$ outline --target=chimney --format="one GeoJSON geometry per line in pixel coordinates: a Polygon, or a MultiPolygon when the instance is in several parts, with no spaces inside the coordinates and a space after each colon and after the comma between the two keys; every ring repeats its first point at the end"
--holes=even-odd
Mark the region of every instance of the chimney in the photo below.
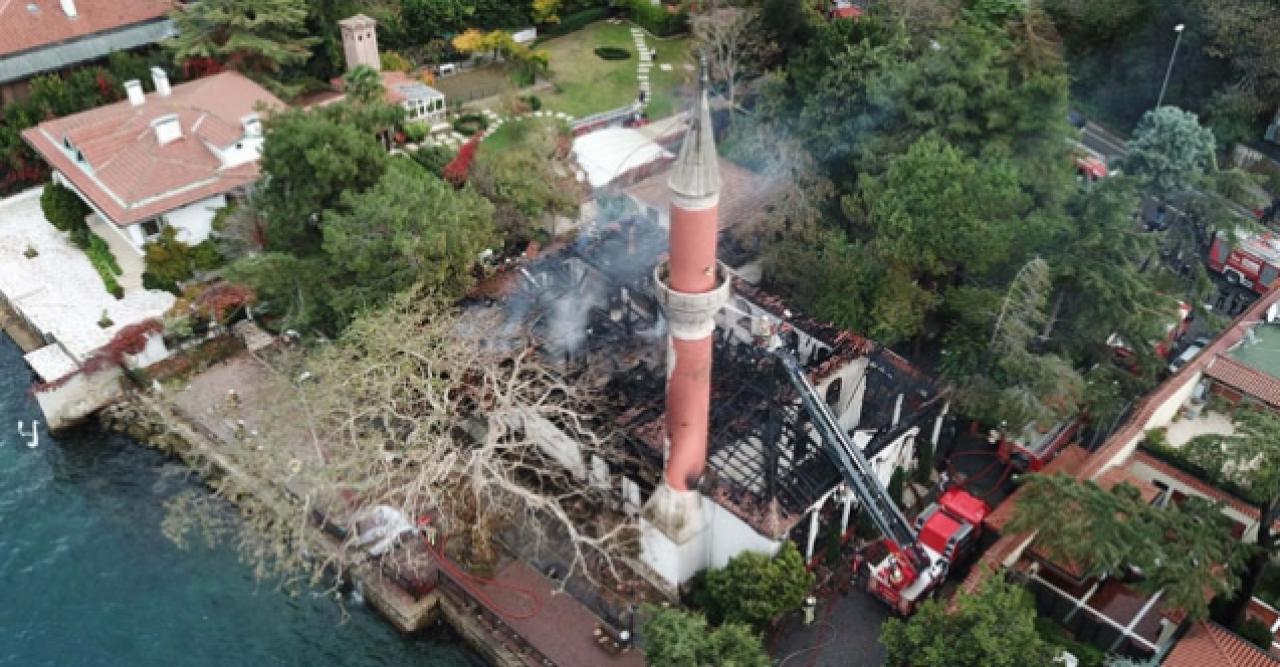
{"type": "Polygon", "coordinates": [[[361,65],[367,66],[376,71],[380,71],[380,57],[378,49],[376,31],[377,21],[361,13],[338,22],[341,30],[344,53],[346,61],[346,70],[350,71],[361,65]]]}
{"type": "Polygon", "coordinates": [[[151,75],[156,93],[163,97],[168,97],[171,93],[171,86],[166,72],[160,67],[152,66],[150,70],[151,75]]]}
{"type": "Polygon", "coordinates": [[[182,138],[182,130],[180,124],[178,114],[168,114],[154,119],[150,124],[155,133],[158,143],[163,146],[176,140],[182,138]]]}
{"type": "Polygon", "coordinates": [[[666,396],[666,462],[663,482],[646,509],[646,516],[675,543],[686,543],[701,527],[700,497],[696,487],[704,471],[708,447],[713,341],[716,315],[728,300],[730,285],[726,271],[718,264],[716,254],[719,179],[717,158],[707,92],[707,69],[705,58],[702,64],[701,95],[668,182],[671,192],[669,259],[657,269],[655,277],[659,300],[668,319],[667,391],[666,396]]]}
{"type": "Polygon", "coordinates": [[[258,113],[252,113],[241,118],[242,127],[244,128],[244,136],[250,138],[262,137],[263,134],[261,121],[258,113]]]}
{"type": "Polygon", "coordinates": [[[136,79],[125,81],[124,86],[130,104],[135,107],[142,106],[145,102],[145,98],[141,82],[136,79]]]}
{"type": "Polygon", "coordinates": [[[68,18],[76,18],[78,14],[75,2],[74,0],[60,0],[61,8],[68,18]]]}

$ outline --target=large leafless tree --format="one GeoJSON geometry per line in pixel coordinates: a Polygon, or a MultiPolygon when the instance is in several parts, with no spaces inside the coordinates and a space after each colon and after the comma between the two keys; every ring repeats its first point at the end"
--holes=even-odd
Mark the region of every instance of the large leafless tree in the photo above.
{"type": "Polygon", "coordinates": [[[731,109],[736,108],[736,86],[749,56],[748,51],[759,46],[759,32],[754,25],[754,15],[750,10],[729,6],[717,6],[691,18],[691,29],[700,46],[709,66],[713,80],[724,85],[726,100],[731,109]]]}
{"type": "MultiPolygon", "coordinates": [[[[592,420],[592,397],[548,366],[526,342],[500,333],[494,317],[456,313],[435,300],[401,297],[386,309],[359,318],[339,340],[305,354],[303,361],[279,361],[274,416],[256,423],[222,453],[251,476],[221,476],[213,483],[218,497],[233,500],[241,517],[231,522],[229,512],[209,512],[207,496],[193,493],[173,503],[166,531],[179,541],[199,527],[211,537],[230,535],[260,576],[307,575],[314,584],[369,557],[369,522],[393,510],[415,524],[426,516],[452,559],[464,563],[492,563],[496,557],[496,538],[505,531],[518,530],[522,540],[555,540],[558,553],[568,554],[570,574],[619,580],[636,547],[634,525],[612,508],[612,497],[588,481],[592,453],[616,461],[603,428],[592,420]],[[314,527],[320,518],[349,532],[338,549],[314,527]]],[[[433,555],[410,533],[414,548],[396,548],[383,561],[413,572],[433,555]]]]}

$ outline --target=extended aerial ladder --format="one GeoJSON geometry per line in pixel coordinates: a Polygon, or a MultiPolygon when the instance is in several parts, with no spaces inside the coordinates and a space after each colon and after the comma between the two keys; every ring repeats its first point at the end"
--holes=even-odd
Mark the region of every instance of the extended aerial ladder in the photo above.
{"type": "MultiPolygon", "coordinates": [[[[950,566],[975,539],[979,528],[989,509],[983,502],[958,487],[948,488],[935,503],[922,512],[914,525],[906,519],[898,505],[879,481],[861,449],[852,441],[813,386],[801,365],[790,351],[775,345],[770,352],[779,359],[790,383],[794,386],[829,457],[884,537],[889,554],[884,560],[871,566],[868,589],[900,613],[907,614],[944,579],[950,566]]],[[[886,437],[896,438],[908,429],[890,430],[886,437]]]]}

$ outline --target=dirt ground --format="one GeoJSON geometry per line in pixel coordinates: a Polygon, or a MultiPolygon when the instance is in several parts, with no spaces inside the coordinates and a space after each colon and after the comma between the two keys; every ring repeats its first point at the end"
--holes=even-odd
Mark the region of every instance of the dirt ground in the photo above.
{"type": "Polygon", "coordinates": [[[194,376],[170,398],[187,416],[226,441],[234,441],[239,430],[245,438],[270,430],[274,441],[290,443],[290,447],[298,447],[300,455],[315,455],[311,435],[306,425],[304,408],[284,378],[247,352],[243,352],[194,376]],[[229,392],[235,392],[234,399],[229,392]]]}

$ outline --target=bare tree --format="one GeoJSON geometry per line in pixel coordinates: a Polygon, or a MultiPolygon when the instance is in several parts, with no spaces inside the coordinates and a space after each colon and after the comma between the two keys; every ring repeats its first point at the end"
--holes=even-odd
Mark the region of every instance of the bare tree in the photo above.
{"type": "Polygon", "coordinates": [[[196,495],[175,503],[166,530],[180,541],[195,527],[214,537],[230,535],[260,576],[306,574],[313,583],[371,557],[410,576],[443,550],[453,562],[491,565],[497,556],[494,539],[504,530],[518,530],[523,539],[554,540],[560,554],[569,554],[569,574],[623,581],[636,550],[634,523],[611,507],[612,497],[587,480],[591,454],[617,461],[604,428],[591,420],[593,397],[545,364],[533,348],[498,335],[497,320],[475,313],[459,314],[434,299],[405,296],[386,308],[357,319],[340,340],[307,353],[301,363],[279,363],[277,416],[263,421],[221,453],[253,477],[224,476],[213,483],[218,497],[234,500],[243,521],[227,522],[228,512],[207,512],[211,505],[196,495]],[[317,523],[332,525],[340,539],[324,538],[315,528],[317,523]],[[430,547],[421,535],[429,531],[438,537],[430,547]],[[261,479],[279,482],[264,493],[261,479]]]}
{"type": "Polygon", "coordinates": [[[759,31],[753,30],[753,13],[743,8],[726,6],[715,8],[691,18],[692,31],[706,55],[713,79],[724,84],[726,88],[726,99],[731,109],[736,108],[736,85],[741,74],[748,49],[752,48],[756,41],[755,34],[759,31]]]}

